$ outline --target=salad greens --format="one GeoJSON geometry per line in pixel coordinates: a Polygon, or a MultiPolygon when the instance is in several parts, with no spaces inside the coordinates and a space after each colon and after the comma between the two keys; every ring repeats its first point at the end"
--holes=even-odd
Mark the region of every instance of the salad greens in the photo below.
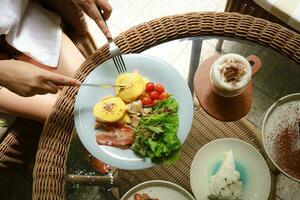
{"type": "Polygon", "coordinates": [[[179,151],[181,147],[181,143],[177,136],[177,131],[179,123],[178,112],[178,104],[174,98],[170,97],[164,100],[160,101],[159,100],[153,108],[152,113],[148,116],[142,117],[140,122],[135,130],[135,138],[134,143],[132,146],[133,151],[143,157],[148,157],[154,162],[158,163],[171,164],[179,159],[179,151]]]}

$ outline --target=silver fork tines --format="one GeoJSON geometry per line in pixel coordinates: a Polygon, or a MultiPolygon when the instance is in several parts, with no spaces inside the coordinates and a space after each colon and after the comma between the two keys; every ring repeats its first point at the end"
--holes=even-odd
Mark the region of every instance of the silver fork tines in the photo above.
{"type": "Polygon", "coordinates": [[[124,60],[123,60],[120,50],[116,45],[112,39],[110,42],[109,40],[109,48],[110,46],[109,50],[111,54],[113,61],[116,67],[119,74],[123,73],[127,71],[124,60]]]}
{"type": "Polygon", "coordinates": [[[113,57],[113,61],[117,69],[119,74],[123,73],[127,71],[124,61],[122,57],[122,55],[117,56],[113,57]]]}

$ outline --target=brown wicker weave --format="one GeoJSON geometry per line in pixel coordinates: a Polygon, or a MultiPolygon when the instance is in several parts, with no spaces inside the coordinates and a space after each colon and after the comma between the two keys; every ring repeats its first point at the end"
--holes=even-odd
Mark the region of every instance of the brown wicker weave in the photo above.
{"type": "MultiPolygon", "coordinates": [[[[4,170],[13,170],[26,169],[30,161],[34,158],[38,140],[43,126],[41,123],[31,120],[20,118],[14,122],[7,132],[5,137],[0,144],[0,172],[4,170]],[[30,150],[25,149],[31,147],[30,150]]],[[[64,27],[64,31],[78,47],[82,54],[86,57],[90,56],[96,49],[95,43],[88,32],[86,24],[83,15],[71,1],[49,0],[40,0],[48,9],[52,10],[61,16],[64,27]]],[[[20,53],[12,48],[8,49],[3,47],[1,41],[4,37],[0,37],[0,59],[11,59],[16,57],[14,55],[20,53]]]]}
{"type": "MultiPolygon", "coordinates": [[[[218,13],[210,12],[208,13],[193,13],[164,17],[136,26],[121,34],[115,38],[115,42],[121,49],[122,53],[137,53],[159,44],[169,41],[181,38],[206,35],[223,36],[248,40],[270,47],[276,50],[300,63],[300,35],[278,24],[272,23],[255,17],[234,13],[218,13]]],[[[73,117],[74,104],[77,88],[69,88],[60,97],[46,123],[40,139],[34,172],[33,199],[64,199],[64,179],[66,158],[74,126],[73,117]]],[[[108,49],[108,45],[104,45],[82,65],[76,76],[79,80],[83,81],[88,74],[97,66],[101,63],[110,58],[108,49]]]]}
{"type": "Polygon", "coordinates": [[[42,128],[42,124],[36,122],[28,119],[18,118],[9,129],[7,134],[3,140],[0,145],[0,171],[5,170],[14,170],[12,171],[21,170],[26,171],[28,166],[33,159],[37,149],[38,141],[42,128]],[[32,147],[34,148],[27,148],[32,147]]]}
{"type": "Polygon", "coordinates": [[[291,27],[261,7],[252,0],[227,0],[226,6],[225,8],[225,12],[237,12],[242,14],[246,14],[260,18],[266,19],[266,20],[280,24],[292,30],[297,31],[291,27]]]}

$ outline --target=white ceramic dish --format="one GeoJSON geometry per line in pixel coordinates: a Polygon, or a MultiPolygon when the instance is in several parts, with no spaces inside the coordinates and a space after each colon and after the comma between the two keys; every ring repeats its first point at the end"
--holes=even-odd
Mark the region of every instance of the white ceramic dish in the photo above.
{"type": "MultiPolygon", "coordinates": [[[[94,130],[95,118],[92,113],[93,106],[103,97],[116,94],[113,89],[107,89],[91,87],[81,87],[76,98],[74,114],[75,126],[80,139],[87,150],[98,159],[116,168],[132,170],[148,168],[154,165],[149,158],[144,159],[136,155],[132,150],[100,145],[96,144],[96,134],[98,130],[94,130]]],[[[179,117],[179,125],[177,133],[179,139],[183,143],[187,137],[192,124],[193,114],[193,102],[191,93],[185,81],[179,73],[172,67],[166,63],[156,58],[139,54],[129,54],[123,56],[128,72],[136,70],[142,75],[148,78],[150,81],[163,84],[167,92],[173,95],[179,105],[179,109],[178,113],[179,117]]],[[[116,69],[112,60],[110,59],[93,70],[85,79],[84,83],[114,83],[118,74],[116,69]]]]}
{"type": "Polygon", "coordinates": [[[127,192],[121,199],[122,200],[134,200],[134,194],[136,193],[143,194],[141,193],[146,193],[149,197],[154,198],[156,198],[160,200],[168,200],[166,199],[175,200],[195,200],[193,196],[185,190],[185,189],[178,185],[167,181],[157,180],[151,180],[153,181],[148,181],[140,184],[134,187],[127,192]]]}
{"type": "MultiPolygon", "coordinates": [[[[294,101],[300,101],[300,93],[295,93],[283,97],[274,103],[268,110],[264,116],[263,122],[262,125],[262,139],[264,148],[269,158],[276,167],[279,170],[284,174],[290,178],[300,183],[300,179],[298,179],[292,176],[279,167],[277,163],[275,162],[274,155],[272,155],[272,148],[273,150],[275,144],[276,136],[275,134],[269,135],[267,135],[271,132],[267,131],[268,127],[268,123],[272,115],[278,108],[279,107],[285,105],[289,106],[290,103],[294,101]]],[[[280,120],[287,121],[291,121],[284,115],[289,115],[290,118],[293,115],[290,115],[289,111],[284,112],[286,113],[282,113],[282,116],[279,116],[280,120]]],[[[278,126],[280,122],[281,121],[274,121],[273,117],[274,126],[278,126]]]]}
{"type": "Polygon", "coordinates": [[[191,166],[190,176],[191,186],[194,195],[197,200],[207,200],[209,180],[211,176],[215,175],[221,163],[225,151],[232,150],[237,170],[239,171],[243,185],[243,193],[242,200],[267,200],[270,192],[271,182],[271,176],[267,165],[261,154],[251,145],[243,141],[232,138],[221,139],[215,140],[205,145],[199,150],[195,156],[191,166]]]}

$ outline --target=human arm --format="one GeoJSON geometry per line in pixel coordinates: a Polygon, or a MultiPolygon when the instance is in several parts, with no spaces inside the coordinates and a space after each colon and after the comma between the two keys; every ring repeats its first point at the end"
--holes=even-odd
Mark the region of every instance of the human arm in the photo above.
{"type": "Polygon", "coordinates": [[[78,80],[65,76],[52,72],[46,70],[26,62],[15,60],[0,60],[0,85],[17,94],[21,96],[26,96],[24,97],[32,96],[37,94],[56,93],[64,86],[77,86],[81,84],[78,80]]]}
{"type": "Polygon", "coordinates": [[[90,17],[94,20],[101,30],[108,40],[112,38],[112,36],[105,22],[105,21],[109,19],[110,16],[112,11],[112,7],[111,6],[107,0],[73,0],[74,3],[90,17]]]}

